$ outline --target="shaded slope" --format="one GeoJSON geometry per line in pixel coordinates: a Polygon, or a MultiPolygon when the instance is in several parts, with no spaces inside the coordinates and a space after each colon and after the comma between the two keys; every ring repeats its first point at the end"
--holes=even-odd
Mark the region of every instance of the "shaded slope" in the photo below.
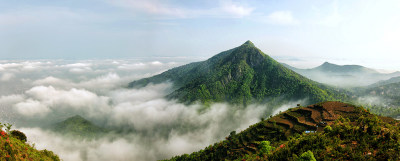
{"type": "Polygon", "coordinates": [[[74,137],[83,138],[92,138],[103,134],[107,132],[108,131],[94,124],[89,121],[78,115],[76,115],[56,124],[52,125],[51,129],[56,132],[66,135],[74,137]]]}
{"type": "Polygon", "coordinates": [[[288,69],[255,47],[252,42],[249,41],[236,48],[221,53],[205,61],[190,64],[172,69],[159,75],[155,76],[130,83],[130,87],[139,87],[147,85],[149,83],[158,83],[169,80],[173,82],[176,90],[171,93],[167,98],[176,99],[182,102],[189,103],[200,101],[203,103],[216,102],[221,102],[225,101],[236,104],[247,104],[253,101],[260,102],[270,101],[275,99],[294,100],[309,98],[312,103],[328,100],[335,100],[346,97],[333,89],[310,80],[288,69]]]}
{"type": "MultiPolygon", "coordinates": [[[[317,160],[321,159],[326,154],[330,154],[327,158],[335,159],[335,157],[352,160],[348,153],[335,153],[334,150],[324,149],[329,145],[323,146],[318,144],[325,144],[335,140],[335,136],[345,136],[335,142],[334,146],[342,146],[336,143],[342,143],[348,146],[352,144],[351,139],[358,136],[362,139],[370,138],[374,136],[379,138],[380,134],[374,134],[375,131],[383,130],[384,126],[380,127],[374,127],[366,121],[371,119],[388,126],[387,124],[397,125],[399,123],[391,118],[381,117],[377,117],[369,113],[362,108],[339,102],[326,102],[305,107],[300,107],[294,108],[251,126],[238,134],[232,133],[225,140],[210,146],[200,151],[172,158],[171,160],[233,160],[237,159],[260,160],[267,160],[268,158],[272,160],[288,160],[286,158],[294,157],[303,153],[308,150],[310,150],[316,153],[317,160]],[[269,154],[260,153],[260,145],[262,141],[270,141],[272,146],[277,148],[269,154]],[[318,140],[318,135],[323,135],[326,126],[331,126],[334,130],[329,130],[325,136],[326,140],[318,140]],[[364,135],[356,131],[351,131],[354,129],[360,130],[361,125],[367,125],[364,129],[369,135],[364,135]],[[316,133],[304,134],[303,131],[316,131],[316,133]],[[310,139],[314,139],[315,143],[310,143],[310,139]],[[358,134],[349,137],[354,133],[358,134]],[[375,129],[370,128],[379,128],[379,130],[375,129]]],[[[357,149],[354,153],[366,152],[376,145],[365,145],[366,149],[357,149]]],[[[397,126],[394,133],[398,138],[388,138],[393,139],[392,143],[400,140],[400,131],[397,126]]]]}

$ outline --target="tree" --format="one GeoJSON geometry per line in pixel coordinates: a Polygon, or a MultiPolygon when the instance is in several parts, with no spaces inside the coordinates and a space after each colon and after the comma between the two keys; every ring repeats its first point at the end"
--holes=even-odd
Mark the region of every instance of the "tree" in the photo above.
{"type": "Polygon", "coordinates": [[[271,146],[269,141],[262,141],[260,145],[260,152],[264,153],[265,154],[271,154],[271,151],[274,150],[274,147],[271,146]]]}
{"type": "Polygon", "coordinates": [[[314,156],[312,151],[308,150],[308,151],[303,153],[299,158],[298,161],[316,161],[315,157],[314,156]]]}
{"type": "Polygon", "coordinates": [[[27,137],[26,136],[23,132],[16,130],[12,130],[11,133],[12,136],[22,141],[22,142],[26,142],[27,141],[27,137]]]}

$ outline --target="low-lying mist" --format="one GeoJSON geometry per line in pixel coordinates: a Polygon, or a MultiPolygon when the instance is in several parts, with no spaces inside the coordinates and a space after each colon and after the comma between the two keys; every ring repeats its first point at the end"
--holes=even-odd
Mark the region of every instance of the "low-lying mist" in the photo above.
{"type": "Polygon", "coordinates": [[[171,83],[151,84],[141,89],[129,89],[125,87],[130,81],[159,73],[167,69],[186,63],[189,60],[183,59],[177,62],[171,62],[168,58],[157,61],[149,60],[131,60],[63,61],[13,61],[1,62],[0,67],[1,74],[0,109],[0,122],[9,122],[26,134],[30,143],[34,143],[36,148],[52,150],[65,161],[94,160],[153,160],[169,158],[173,156],[196,151],[223,139],[232,131],[240,131],[257,122],[263,117],[285,110],[299,102],[288,103],[275,111],[268,110],[268,105],[250,105],[246,108],[222,103],[213,104],[207,108],[199,104],[187,105],[179,103],[174,100],[167,100],[163,97],[171,91],[171,83]],[[77,140],[49,131],[46,127],[78,114],[97,125],[113,131],[100,138],[92,140],[77,140]]]}

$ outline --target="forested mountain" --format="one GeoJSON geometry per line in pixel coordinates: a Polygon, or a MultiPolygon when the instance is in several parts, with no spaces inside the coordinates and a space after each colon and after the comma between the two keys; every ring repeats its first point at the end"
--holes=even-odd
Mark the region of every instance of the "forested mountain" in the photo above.
{"type": "Polygon", "coordinates": [[[387,74],[379,72],[373,69],[357,65],[338,65],[326,62],[321,65],[317,67],[309,69],[299,69],[283,63],[283,65],[292,70],[317,82],[329,84],[334,86],[347,87],[357,87],[370,85],[379,81],[390,79],[390,78],[400,76],[400,72],[395,72],[387,74]]]}
{"type": "Polygon", "coordinates": [[[100,127],[85,119],[79,115],[76,115],[65,120],[52,125],[50,128],[54,131],[62,134],[76,138],[83,138],[88,139],[96,137],[101,135],[107,132],[107,130],[100,127]]]}
{"type": "Polygon", "coordinates": [[[166,97],[173,99],[177,99],[181,102],[188,103],[199,101],[206,104],[212,102],[227,102],[237,104],[248,104],[252,102],[266,102],[277,99],[284,100],[290,100],[309,99],[309,102],[314,103],[322,101],[346,99],[345,95],[337,91],[339,90],[315,82],[300,75],[285,67],[270,57],[254,46],[253,42],[247,41],[243,45],[227,51],[222,52],[205,61],[188,64],[180,67],[177,67],[155,76],[131,82],[128,86],[136,88],[142,87],[150,83],[160,83],[166,81],[171,81],[174,85],[174,91],[166,97]]]}
{"type": "Polygon", "coordinates": [[[307,158],[307,160],[400,160],[400,155],[399,151],[400,133],[399,122],[391,118],[378,116],[370,113],[362,107],[352,105],[339,102],[326,102],[304,107],[296,107],[253,125],[247,129],[237,134],[233,131],[225,140],[211,145],[200,151],[171,158],[173,161],[196,160],[301,160],[307,158]]]}

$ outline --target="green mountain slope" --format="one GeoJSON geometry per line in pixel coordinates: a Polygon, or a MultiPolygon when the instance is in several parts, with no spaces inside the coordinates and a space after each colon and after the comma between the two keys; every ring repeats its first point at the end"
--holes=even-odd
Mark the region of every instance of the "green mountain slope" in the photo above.
{"type": "Polygon", "coordinates": [[[26,142],[26,136],[22,132],[14,130],[8,133],[2,130],[2,126],[0,123],[0,160],[4,161],[25,160],[31,160],[54,161],[60,161],[59,157],[52,152],[47,150],[38,150],[36,149],[32,146],[27,143],[26,142]]]}
{"type": "Polygon", "coordinates": [[[260,122],[237,134],[233,132],[223,141],[211,145],[200,151],[175,157],[171,159],[175,161],[192,160],[297,160],[309,150],[317,160],[386,160],[390,159],[395,160],[400,160],[400,155],[398,152],[400,149],[400,129],[398,126],[399,122],[391,118],[383,117],[379,117],[370,113],[361,107],[339,102],[325,102],[305,107],[298,107],[290,109],[266,120],[260,122]]]}
{"type": "Polygon", "coordinates": [[[400,76],[400,72],[396,72],[385,74],[387,73],[381,73],[373,69],[364,67],[359,65],[338,65],[326,62],[321,65],[317,67],[309,69],[299,69],[283,63],[284,66],[315,81],[332,85],[336,86],[347,87],[354,87],[365,86],[370,85],[379,81],[390,79],[390,78],[400,76]]]}
{"type": "Polygon", "coordinates": [[[50,127],[54,131],[65,135],[74,137],[79,138],[93,138],[101,135],[107,132],[108,131],[94,124],[89,121],[78,115],[71,117],[61,122],[55,124],[50,127]]]}
{"type": "Polygon", "coordinates": [[[177,99],[182,102],[189,103],[200,101],[203,103],[218,102],[228,102],[236,104],[248,104],[252,102],[265,102],[277,99],[295,100],[308,98],[311,103],[328,100],[337,100],[347,97],[334,89],[320,84],[310,80],[288,69],[270,57],[254,46],[252,42],[249,41],[236,48],[221,53],[205,61],[201,62],[193,63],[172,69],[161,74],[148,78],[143,79],[130,83],[130,87],[141,87],[151,83],[158,83],[169,80],[174,83],[175,90],[166,97],[173,99],[177,99]]]}
{"type": "Polygon", "coordinates": [[[398,77],[393,77],[387,80],[383,80],[368,86],[369,87],[374,88],[372,87],[377,87],[386,85],[396,83],[400,83],[400,76],[398,77]]]}
{"type": "Polygon", "coordinates": [[[359,88],[355,88],[354,91],[358,96],[359,98],[359,102],[363,102],[365,106],[371,110],[371,112],[382,115],[396,118],[400,118],[400,82],[394,83],[388,83],[381,82],[381,83],[366,87],[359,88]]]}

